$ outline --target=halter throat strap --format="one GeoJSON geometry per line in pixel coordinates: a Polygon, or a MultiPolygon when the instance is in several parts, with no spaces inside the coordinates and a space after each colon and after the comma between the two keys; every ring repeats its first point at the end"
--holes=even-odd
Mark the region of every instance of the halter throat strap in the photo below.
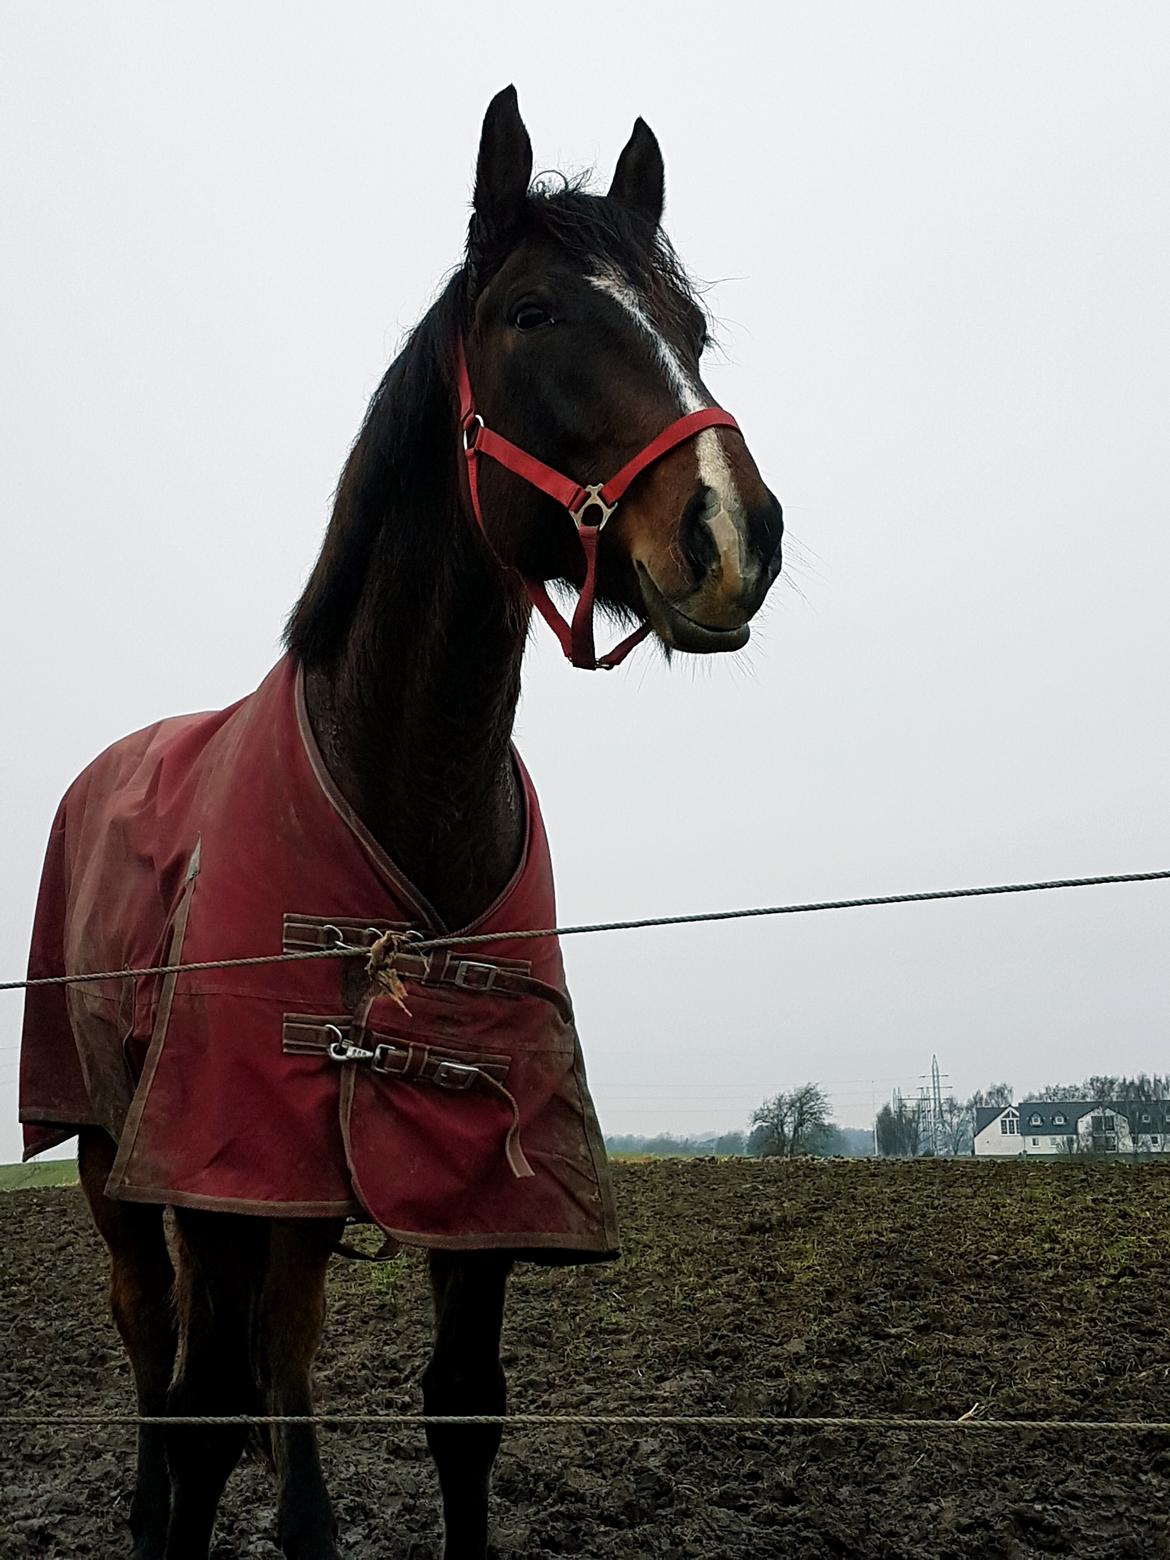
{"type": "Polygon", "coordinates": [[[601,658],[597,657],[593,631],[598,543],[601,531],[636,478],[675,448],[709,428],[721,427],[739,431],[735,418],[719,407],[704,408],[677,418],[605,483],[583,485],[560,473],[488,427],[476,410],[462,339],[457,343],[456,362],[460,423],[473,514],[481,530],[485,530],[478,488],[478,457],[486,456],[553,499],[570,513],[585,560],[585,576],[571,623],[557,610],[543,581],[524,579],[531,602],[555,634],[566,657],[579,669],[613,669],[650,633],[650,623],[644,623],[601,658]]]}

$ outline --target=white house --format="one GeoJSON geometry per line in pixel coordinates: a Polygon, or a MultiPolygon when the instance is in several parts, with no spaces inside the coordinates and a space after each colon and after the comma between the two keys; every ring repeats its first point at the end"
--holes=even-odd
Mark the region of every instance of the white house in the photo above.
{"type": "Polygon", "coordinates": [[[1170,1153],[1170,1101],[1095,1102],[1091,1101],[1025,1101],[1017,1105],[976,1108],[973,1153],[980,1157],[1051,1156],[1082,1152],[1123,1155],[1170,1153]]]}

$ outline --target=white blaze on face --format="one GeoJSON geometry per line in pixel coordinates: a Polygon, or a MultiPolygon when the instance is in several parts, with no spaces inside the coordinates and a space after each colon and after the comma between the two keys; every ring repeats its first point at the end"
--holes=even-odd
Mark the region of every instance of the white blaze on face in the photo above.
{"type": "MultiPolygon", "coordinates": [[[[705,429],[694,440],[700,482],[716,496],[705,518],[717,546],[722,562],[742,574],[748,566],[743,507],[717,429],[705,429]]],[[[653,321],[636,289],[618,272],[608,268],[587,278],[593,287],[614,300],[635,321],[653,349],[655,356],[684,416],[712,404],[653,321]]]]}

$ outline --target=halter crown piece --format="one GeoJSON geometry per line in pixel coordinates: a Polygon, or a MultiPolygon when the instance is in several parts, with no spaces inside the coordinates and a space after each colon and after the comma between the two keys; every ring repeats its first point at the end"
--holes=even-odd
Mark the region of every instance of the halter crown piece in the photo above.
{"type": "Polygon", "coordinates": [[[734,417],[719,407],[709,407],[684,415],[667,426],[606,483],[583,485],[561,474],[487,427],[476,410],[462,340],[457,342],[456,364],[460,422],[473,512],[479,527],[484,530],[478,487],[478,458],[486,455],[566,508],[575,526],[586,563],[585,576],[571,624],[559,613],[542,581],[525,579],[526,589],[533,604],[555,634],[567,658],[579,669],[613,669],[651,630],[646,622],[601,658],[596,656],[593,625],[599,535],[634,479],[669,452],[706,429],[720,427],[740,431],[734,417]]]}

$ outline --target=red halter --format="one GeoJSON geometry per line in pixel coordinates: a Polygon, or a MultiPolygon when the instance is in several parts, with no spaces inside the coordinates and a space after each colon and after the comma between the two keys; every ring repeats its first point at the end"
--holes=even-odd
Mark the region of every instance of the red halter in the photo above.
{"type": "Polygon", "coordinates": [[[736,419],[718,406],[702,409],[678,418],[652,440],[610,480],[602,484],[582,485],[558,472],[485,426],[475,407],[462,340],[457,345],[457,379],[460,403],[459,409],[473,513],[482,530],[483,522],[478,490],[478,455],[487,456],[545,493],[567,509],[575,525],[586,562],[585,577],[570,626],[554,605],[543,581],[524,580],[531,601],[555,633],[564,652],[574,666],[585,669],[613,669],[651,630],[645,623],[599,660],[594,646],[593,619],[599,534],[635,478],[680,444],[708,428],[721,427],[739,431],[736,419]],[[599,516],[594,520],[585,518],[594,509],[599,516]]]}

